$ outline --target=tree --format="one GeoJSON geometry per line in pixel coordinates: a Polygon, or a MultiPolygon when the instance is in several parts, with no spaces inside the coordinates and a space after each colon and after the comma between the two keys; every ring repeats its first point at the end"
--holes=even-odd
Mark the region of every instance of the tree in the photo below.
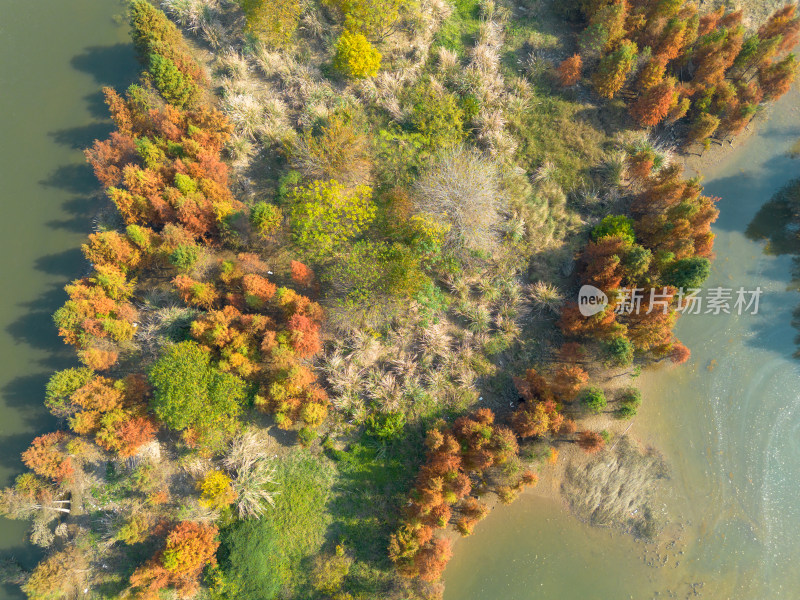
{"type": "Polygon", "coordinates": [[[144,597],[157,598],[161,589],[174,588],[182,597],[192,597],[199,586],[199,578],[206,565],[216,565],[215,555],[219,542],[215,539],[218,531],[216,526],[186,521],[175,526],[167,536],[165,548],[144,565],[138,568],[130,577],[131,586],[141,592],[144,597]]]}
{"type": "Polygon", "coordinates": [[[226,475],[223,471],[217,470],[212,470],[206,474],[204,478],[197,483],[197,488],[201,493],[200,504],[208,508],[215,509],[224,509],[235,501],[237,496],[236,492],[232,486],[231,478],[226,475]]]}
{"type": "Polygon", "coordinates": [[[303,315],[298,314],[292,316],[288,323],[288,329],[291,333],[291,343],[293,348],[299,357],[306,358],[314,355],[321,351],[322,347],[319,334],[319,324],[303,315]]]}
{"type": "Polygon", "coordinates": [[[647,127],[656,125],[666,118],[670,109],[676,102],[675,80],[672,78],[668,78],[650,87],[634,102],[630,105],[629,110],[631,114],[640,126],[647,127]]]}
{"type": "Polygon", "coordinates": [[[591,236],[594,241],[598,241],[604,238],[611,237],[618,238],[632,245],[635,241],[634,224],[633,220],[624,215],[607,215],[600,223],[592,229],[591,236]]]}
{"type": "Polygon", "coordinates": [[[278,206],[265,202],[257,202],[254,206],[250,214],[250,221],[257,233],[263,238],[268,238],[277,232],[283,220],[283,215],[281,210],[278,206]]]}
{"type": "Polygon", "coordinates": [[[552,388],[555,394],[562,399],[566,401],[572,400],[583,385],[588,382],[589,377],[585,370],[575,365],[568,366],[564,365],[559,367],[553,379],[552,388]]]}
{"type": "Polygon", "coordinates": [[[550,429],[550,417],[544,403],[536,403],[532,406],[527,406],[528,402],[512,414],[512,425],[516,434],[521,438],[532,437],[538,437],[547,434],[550,429]]]}
{"type": "Polygon", "coordinates": [[[758,77],[760,87],[763,92],[765,100],[775,100],[787,92],[795,78],[797,73],[797,60],[794,54],[790,53],[783,59],[771,65],[759,68],[758,77]]]}
{"type": "Polygon", "coordinates": [[[291,274],[292,280],[297,284],[304,287],[311,287],[315,279],[313,270],[306,265],[298,261],[292,260],[290,264],[291,274]]]}
{"type": "Polygon", "coordinates": [[[624,390],[623,390],[619,398],[619,406],[617,410],[617,417],[623,419],[629,419],[636,415],[639,407],[642,403],[641,392],[635,388],[629,388],[624,390]]]}
{"type": "Polygon", "coordinates": [[[570,87],[576,84],[580,81],[582,69],[582,57],[578,54],[574,54],[574,55],[566,59],[559,64],[557,71],[559,82],[562,87],[570,87]]]}
{"type": "Polygon", "coordinates": [[[691,257],[676,261],[668,265],[662,273],[662,280],[664,284],[680,289],[688,290],[691,288],[699,288],[704,282],[710,274],[710,262],[707,258],[699,257],[691,257]]]}
{"type": "Polygon", "coordinates": [[[169,428],[179,430],[190,428],[210,429],[223,427],[239,415],[245,394],[244,381],[229,373],[224,373],[212,366],[210,354],[194,342],[182,342],[168,348],[150,369],[149,378],[154,390],[150,406],[158,418],[169,428]]]}
{"type": "Polygon", "coordinates": [[[624,85],[627,77],[631,70],[637,53],[636,45],[628,40],[623,40],[618,49],[603,58],[594,77],[595,88],[601,96],[611,99],[624,85]]]}
{"type": "Polygon", "coordinates": [[[449,226],[444,246],[449,248],[487,251],[493,249],[496,245],[500,220],[499,211],[504,205],[497,164],[482,156],[479,152],[459,146],[438,156],[431,166],[415,184],[414,201],[419,212],[435,216],[449,226]]]}
{"type": "Polygon", "coordinates": [[[632,365],[634,354],[634,348],[632,343],[625,336],[615,336],[604,342],[604,351],[610,362],[615,366],[622,367],[632,365]]]}
{"type": "Polygon", "coordinates": [[[602,450],[605,445],[605,440],[600,434],[592,431],[585,430],[579,433],[578,442],[578,446],[588,454],[594,454],[602,450]]]}
{"type": "Polygon", "coordinates": [[[670,360],[675,364],[682,364],[688,361],[691,355],[690,351],[685,345],[678,341],[676,341],[672,346],[669,355],[670,360]]]}
{"type": "Polygon", "coordinates": [[[22,455],[23,463],[38,475],[50,478],[59,483],[70,478],[75,471],[70,458],[63,449],[63,445],[68,437],[66,432],[60,431],[41,435],[34,439],[30,446],[22,455]]]}
{"type": "Polygon", "coordinates": [[[712,136],[719,126],[720,122],[719,118],[708,113],[702,113],[693,120],[687,136],[687,145],[696,142],[702,143],[712,136]]]}
{"type": "Polygon", "coordinates": [[[290,45],[299,24],[299,18],[302,11],[302,3],[292,0],[237,0],[245,15],[247,31],[272,46],[281,47],[286,47],[290,45]]]}
{"type": "Polygon", "coordinates": [[[38,563],[28,579],[22,586],[22,590],[30,600],[66,600],[82,595],[87,586],[90,571],[85,552],[76,545],[68,545],[65,549],[54,553],[38,563]]]}
{"type": "Polygon", "coordinates": [[[354,33],[346,29],[341,35],[336,44],[333,64],[338,71],[349,77],[356,79],[361,79],[375,76],[381,67],[381,53],[373,47],[364,35],[360,33],[354,33]]]}
{"type": "Polygon", "coordinates": [[[350,191],[335,181],[316,181],[306,186],[301,186],[294,189],[291,196],[291,220],[294,239],[309,255],[318,259],[329,256],[337,248],[361,234],[375,218],[376,208],[371,199],[372,189],[366,186],[359,186],[350,191]]]}
{"type": "Polygon", "coordinates": [[[589,387],[582,392],[580,399],[583,406],[588,410],[595,413],[600,413],[607,406],[607,401],[604,393],[599,387],[589,387]]]}
{"type": "Polygon", "coordinates": [[[94,373],[91,369],[84,367],[78,368],[70,368],[54,373],[51,377],[46,387],[45,399],[45,403],[49,410],[58,416],[65,416],[72,412],[70,406],[70,398],[76,391],[84,386],[94,377],[94,373]]]}
{"type": "Polygon", "coordinates": [[[194,103],[199,95],[199,89],[196,83],[179,69],[173,61],[157,53],[150,55],[149,74],[153,84],[167,102],[179,108],[183,108],[194,103]]]}

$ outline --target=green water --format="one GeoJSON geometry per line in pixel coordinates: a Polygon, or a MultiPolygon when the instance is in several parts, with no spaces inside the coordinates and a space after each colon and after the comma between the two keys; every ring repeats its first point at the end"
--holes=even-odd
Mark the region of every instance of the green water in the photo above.
{"type": "MultiPolygon", "coordinates": [[[[715,226],[717,259],[706,287],[763,289],[759,315],[686,315],[679,321],[676,333],[694,352],[688,364],[647,373],[640,378],[646,402],[630,433],[663,451],[674,473],[662,498],[674,526],[669,533],[677,544],[668,551],[640,544],[608,531],[590,529],[551,502],[526,497],[510,509],[500,508],[478,527],[475,535],[456,544],[454,557],[445,574],[445,600],[600,600],[700,597],[717,600],[795,600],[800,597],[800,570],[795,566],[800,553],[800,493],[800,364],[793,358],[795,330],[789,325],[800,295],[791,290],[791,257],[764,254],[765,243],[752,241],[744,234],[760,209],[783,185],[800,175],[800,162],[787,153],[800,136],[798,92],[792,91],[775,106],[756,134],[705,172],[706,194],[720,196],[721,215],[715,226]],[[655,568],[646,564],[657,551],[666,558],[666,566],[655,568]]],[[[766,219],[760,226],[781,226],[766,219]]]]}
{"type": "MultiPolygon", "coordinates": [[[[63,285],[86,269],[79,247],[91,227],[91,217],[99,202],[91,171],[84,163],[80,148],[111,131],[99,89],[103,85],[126,87],[135,76],[137,68],[121,18],[125,6],[114,0],[0,0],[0,133],[0,179],[2,291],[0,299],[0,484],[9,485],[22,468],[19,456],[35,435],[57,426],[42,406],[44,384],[53,370],[71,365],[75,356],[58,338],[50,316],[65,300],[63,285]]],[[[12,554],[29,565],[37,552],[25,543],[25,523],[0,520],[0,554],[12,554]]],[[[0,587],[0,598],[19,598],[19,591],[0,587]]]]}

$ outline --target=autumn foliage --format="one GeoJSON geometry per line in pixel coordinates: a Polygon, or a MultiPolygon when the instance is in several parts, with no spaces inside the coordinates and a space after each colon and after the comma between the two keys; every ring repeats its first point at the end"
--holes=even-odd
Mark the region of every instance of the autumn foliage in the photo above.
{"type": "Polygon", "coordinates": [[[635,121],[643,128],[687,118],[694,126],[687,142],[705,142],[712,134],[722,137],[734,135],[744,128],[761,102],[774,100],[786,92],[796,76],[797,66],[792,50],[800,38],[800,22],[795,3],[779,8],[753,35],[747,35],[741,10],[727,11],[723,8],[700,16],[696,3],[680,0],[661,3],[616,0],[609,2],[581,2],[588,25],[580,37],[582,56],[573,56],[559,66],[558,75],[562,85],[574,85],[580,72],[580,65],[589,66],[596,91],[604,97],[612,98],[622,94],[635,121]],[[712,118],[724,126],[709,129],[712,118]],[[650,55],[635,68],[636,58],[650,55]]]}
{"type": "Polygon", "coordinates": [[[217,530],[216,526],[186,521],[178,524],[167,535],[164,549],[160,551],[144,565],[138,568],[130,577],[130,585],[138,592],[140,597],[148,600],[158,598],[162,590],[173,589],[182,597],[191,597],[199,587],[200,574],[205,567],[216,563],[215,553],[219,543],[216,538],[217,530]]]}
{"type": "Polygon", "coordinates": [[[580,81],[583,63],[581,56],[576,54],[564,60],[558,67],[557,72],[559,83],[562,87],[569,87],[574,85],[580,81]]]}
{"type": "MultiPolygon", "coordinates": [[[[401,575],[430,582],[438,580],[451,555],[449,541],[434,535],[436,529],[445,527],[458,513],[457,526],[463,535],[469,535],[476,523],[486,515],[487,507],[470,495],[474,481],[493,466],[501,465],[518,454],[517,439],[511,430],[496,424],[492,410],[481,409],[471,415],[458,418],[450,428],[440,425],[428,431],[426,442],[427,454],[425,463],[421,468],[407,508],[403,524],[391,537],[389,553],[401,575]]],[[[535,483],[534,474],[526,474],[515,483],[516,489],[535,483]]]]}

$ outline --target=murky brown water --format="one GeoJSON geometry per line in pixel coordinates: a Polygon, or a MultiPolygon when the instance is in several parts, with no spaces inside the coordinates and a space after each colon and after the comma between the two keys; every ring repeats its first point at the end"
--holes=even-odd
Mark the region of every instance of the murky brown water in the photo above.
{"type": "MultiPolygon", "coordinates": [[[[126,27],[115,15],[122,15],[125,6],[116,0],[38,0],[31,2],[0,0],[0,207],[2,211],[0,243],[2,286],[0,297],[0,485],[10,484],[22,468],[18,456],[35,435],[56,426],[42,405],[44,386],[52,370],[71,365],[75,355],[58,340],[50,314],[66,300],[63,285],[86,269],[79,247],[90,228],[96,200],[92,199],[97,186],[80,150],[98,136],[103,137],[111,130],[100,92],[101,85],[127,86],[137,73],[126,27]]],[[[12,553],[26,564],[35,558],[35,552],[25,541],[26,523],[0,520],[0,553],[12,553]]],[[[0,586],[0,598],[20,598],[20,591],[0,586]]]]}
{"type": "Polygon", "coordinates": [[[575,520],[552,502],[523,498],[516,506],[495,510],[472,537],[457,543],[454,557],[445,574],[445,600],[609,600],[663,597],[750,600],[795,600],[800,597],[800,569],[795,568],[800,552],[800,493],[800,365],[792,356],[796,348],[790,319],[800,297],[791,289],[791,257],[765,255],[763,242],[750,241],[744,234],[760,207],[782,186],[800,175],[800,163],[787,153],[800,136],[799,95],[793,91],[772,108],[768,119],[754,135],[705,174],[706,193],[720,197],[721,216],[715,226],[717,259],[706,287],[763,289],[759,315],[685,315],[679,322],[676,335],[692,349],[693,356],[686,365],[647,373],[640,378],[646,402],[630,433],[662,449],[672,466],[673,476],[664,499],[670,518],[682,528],[669,530],[681,540],[668,552],[667,566],[656,569],[645,563],[643,552],[652,560],[654,549],[604,530],[593,530],[575,520]]]}

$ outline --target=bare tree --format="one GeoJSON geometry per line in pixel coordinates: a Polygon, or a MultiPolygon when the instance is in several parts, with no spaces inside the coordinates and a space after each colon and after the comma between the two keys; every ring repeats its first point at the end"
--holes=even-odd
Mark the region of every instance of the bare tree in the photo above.
{"type": "Polygon", "coordinates": [[[429,170],[415,185],[415,202],[418,210],[442,221],[451,227],[446,243],[451,247],[463,246],[468,249],[490,251],[496,247],[499,233],[500,211],[505,204],[502,193],[497,166],[494,162],[486,158],[478,151],[459,146],[440,155],[429,170]]]}

